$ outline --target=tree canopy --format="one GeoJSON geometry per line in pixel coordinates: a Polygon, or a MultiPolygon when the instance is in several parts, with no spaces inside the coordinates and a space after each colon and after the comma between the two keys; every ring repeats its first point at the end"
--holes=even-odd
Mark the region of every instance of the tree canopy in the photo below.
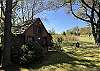
{"type": "Polygon", "coordinates": [[[70,12],[78,19],[80,19],[86,22],[89,22],[92,28],[92,33],[94,37],[96,44],[98,42],[99,44],[100,41],[96,41],[99,39],[100,39],[100,33],[99,35],[100,31],[100,27],[99,29],[100,25],[100,1],[98,0],[70,0],[70,3],[68,4],[70,9],[70,12]]]}

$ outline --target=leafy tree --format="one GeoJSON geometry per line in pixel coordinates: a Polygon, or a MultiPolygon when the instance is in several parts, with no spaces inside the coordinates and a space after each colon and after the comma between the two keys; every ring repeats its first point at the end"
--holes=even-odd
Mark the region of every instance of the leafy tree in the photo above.
{"type": "Polygon", "coordinates": [[[77,26],[73,28],[73,32],[75,36],[76,35],[79,36],[80,34],[80,30],[78,26],[77,26]]]}
{"type": "Polygon", "coordinates": [[[73,27],[73,28],[66,31],[67,33],[68,34],[74,35],[72,34],[77,35],[79,36],[80,34],[80,29],[77,25],[76,27],[73,27]]]}
{"type": "Polygon", "coordinates": [[[62,34],[62,35],[66,35],[66,34],[65,30],[62,34]]]}

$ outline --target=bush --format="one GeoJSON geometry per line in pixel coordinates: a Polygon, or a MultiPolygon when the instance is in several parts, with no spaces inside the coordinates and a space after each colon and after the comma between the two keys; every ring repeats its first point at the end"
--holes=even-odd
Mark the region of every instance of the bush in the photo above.
{"type": "Polygon", "coordinates": [[[61,48],[61,44],[60,44],[56,42],[57,43],[53,43],[51,50],[55,50],[59,52],[63,51],[62,46],[61,48]]]}
{"type": "Polygon", "coordinates": [[[41,61],[40,59],[43,58],[43,47],[39,44],[36,42],[30,42],[22,46],[19,50],[15,48],[12,49],[12,61],[17,64],[20,64],[22,66],[27,66],[28,64],[28,66],[32,64],[35,64],[41,61]],[[17,53],[14,53],[15,52],[17,53]]]}

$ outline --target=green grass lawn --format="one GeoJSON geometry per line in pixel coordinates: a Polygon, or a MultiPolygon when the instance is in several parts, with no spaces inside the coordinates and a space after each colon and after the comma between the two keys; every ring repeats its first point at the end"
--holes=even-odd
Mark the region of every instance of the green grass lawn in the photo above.
{"type": "Polygon", "coordinates": [[[93,36],[90,36],[90,37],[87,35],[82,35],[79,37],[79,41],[82,42],[90,43],[94,44],[95,42],[93,36]]]}
{"type": "Polygon", "coordinates": [[[75,46],[76,42],[77,42],[81,43],[79,44],[83,46],[90,45],[95,45],[95,42],[93,36],[89,37],[87,36],[89,35],[83,35],[76,37],[79,39],[74,41],[73,40],[65,41],[63,41],[62,46],[62,47],[71,46],[75,46]]]}
{"type": "Polygon", "coordinates": [[[61,47],[62,47],[64,51],[61,52],[53,51],[48,52],[48,55],[47,53],[43,60],[42,63],[35,66],[33,67],[35,68],[31,68],[27,69],[22,68],[21,71],[100,71],[100,47],[88,47],[85,45],[94,45],[94,42],[93,37],[90,37],[90,38],[86,36],[81,36],[79,42],[81,43],[79,44],[85,47],[76,48],[75,45],[75,43],[78,41],[63,41],[62,45],[61,43],[61,47]]]}
{"type": "MultiPolygon", "coordinates": [[[[93,48],[94,47],[77,48],[69,46],[70,47],[63,47],[64,51],[62,52],[57,52],[53,51],[48,53],[46,57],[44,59],[42,63],[36,66],[35,67],[35,68],[31,70],[33,71],[100,71],[100,48],[95,47],[93,48]]],[[[24,70],[26,69],[23,70],[22,68],[22,71],[28,71],[32,68],[28,69],[24,70]]]]}

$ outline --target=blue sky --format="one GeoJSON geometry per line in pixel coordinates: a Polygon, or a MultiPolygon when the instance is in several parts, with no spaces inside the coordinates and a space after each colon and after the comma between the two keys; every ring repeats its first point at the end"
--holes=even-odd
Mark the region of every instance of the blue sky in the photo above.
{"type": "Polygon", "coordinates": [[[41,19],[45,26],[47,30],[49,30],[53,28],[54,28],[55,32],[59,33],[67,30],[72,28],[76,26],[82,27],[86,26],[86,22],[80,21],[82,20],[77,19],[73,16],[71,14],[65,13],[67,12],[63,9],[65,8],[60,8],[59,10],[55,11],[45,11],[37,15],[41,18],[41,19]]]}

